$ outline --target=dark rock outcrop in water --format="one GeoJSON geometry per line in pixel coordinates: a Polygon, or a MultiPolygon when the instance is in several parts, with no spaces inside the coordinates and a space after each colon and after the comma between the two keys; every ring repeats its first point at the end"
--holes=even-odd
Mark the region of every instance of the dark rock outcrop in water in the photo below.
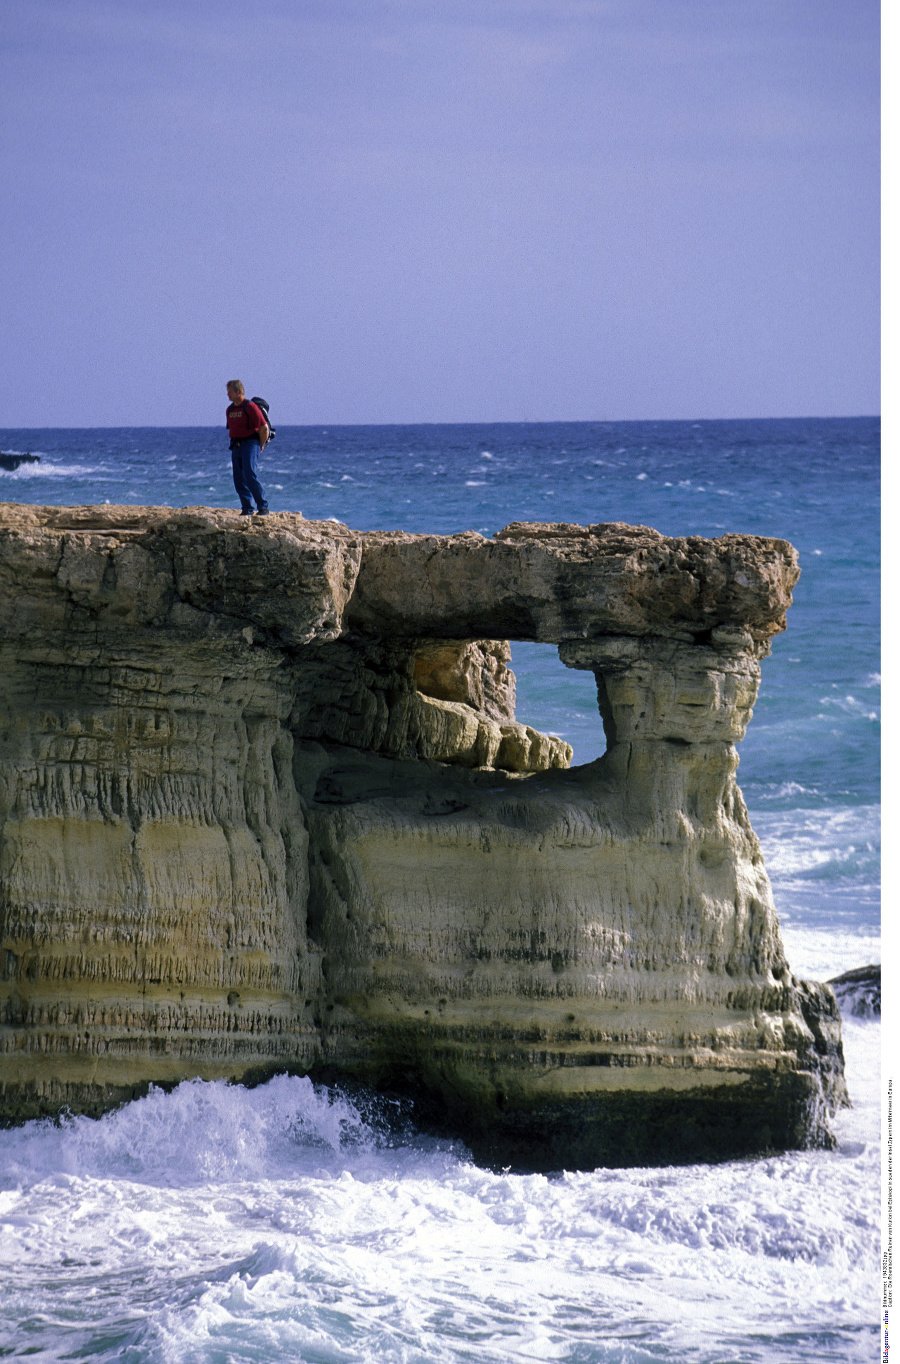
{"type": "Polygon", "coordinates": [[[798,569],[790,544],[747,536],[670,539],[642,526],[511,525],[493,537],[363,533],[282,513],[254,522],[214,509],[44,508],[0,507],[0,610],[3,614],[0,798],[0,1102],[7,1121],[68,1108],[96,1113],[147,1088],[193,1076],[250,1080],[288,1069],[414,1097],[421,1120],[467,1140],[479,1160],[536,1169],[712,1158],[829,1142],[826,1110],[844,1100],[839,1014],[829,988],[797,981],[786,962],[762,856],[736,782],[736,746],[749,720],[770,635],[783,627],[798,569]],[[608,752],[597,762],[572,770],[567,745],[516,722],[507,639],[553,641],[565,665],[594,672],[608,752]]]}
{"type": "Polygon", "coordinates": [[[879,1018],[881,1014],[881,965],[873,964],[850,970],[828,981],[836,997],[842,1013],[859,1018],[879,1018]]]}
{"type": "Polygon", "coordinates": [[[0,468],[10,471],[14,471],[23,464],[40,462],[40,456],[29,453],[16,454],[0,452],[0,468]]]}

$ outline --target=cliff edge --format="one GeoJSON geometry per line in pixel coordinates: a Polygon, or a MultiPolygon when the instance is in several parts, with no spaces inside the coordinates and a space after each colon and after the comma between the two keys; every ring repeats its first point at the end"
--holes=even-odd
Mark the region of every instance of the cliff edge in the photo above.
{"type": "Polygon", "coordinates": [[[0,1118],[8,1121],[69,1110],[96,1113],[159,1084],[194,1076],[254,1080],[285,1069],[413,1097],[421,1122],[466,1139],[478,1159],[530,1170],[706,1159],[830,1142],[827,1113],[845,1099],[838,1013],[830,989],[796,980],[785,959],[765,867],[736,780],[736,745],[749,722],[771,634],[782,629],[799,568],[788,542],[748,536],[667,538],[644,526],[511,525],[491,538],[367,532],[280,513],[256,522],[207,508],[0,506],[0,1118]],[[554,642],[564,665],[593,672],[607,750],[599,761],[572,769],[568,745],[517,722],[507,640],[554,642]]]}

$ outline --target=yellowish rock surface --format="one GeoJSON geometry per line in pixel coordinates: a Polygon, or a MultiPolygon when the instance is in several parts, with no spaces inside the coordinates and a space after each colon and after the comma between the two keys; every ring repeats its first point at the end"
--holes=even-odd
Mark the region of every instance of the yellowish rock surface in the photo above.
{"type": "Polygon", "coordinates": [[[256,524],[214,509],[49,508],[0,506],[0,1114],[9,1120],[70,1108],[95,1113],[149,1085],[198,1076],[251,1080],[284,1069],[360,1081],[417,1099],[421,1120],[467,1139],[480,1159],[535,1168],[714,1157],[828,1141],[827,1109],[844,1100],[838,1015],[830,990],[796,981],[786,962],[763,860],[736,782],[736,746],[749,722],[770,634],[783,627],[798,564],[787,542],[744,536],[668,539],[645,527],[512,525],[492,538],[365,533],[281,513],[256,524]],[[593,672],[607,751],[598,762],[572,770],[569,745],[517,722],[508,639],[555,642],[564,665],[593,672]]]}

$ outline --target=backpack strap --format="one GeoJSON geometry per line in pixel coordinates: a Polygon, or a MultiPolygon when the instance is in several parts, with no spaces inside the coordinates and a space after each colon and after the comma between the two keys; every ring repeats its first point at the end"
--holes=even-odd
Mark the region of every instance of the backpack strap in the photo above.
{"type": "Polygon", "coordinates": [[[245,397],[242,401],[241,408],[249,424],[249,408],[252,404],[252,400],[245,397]]]}

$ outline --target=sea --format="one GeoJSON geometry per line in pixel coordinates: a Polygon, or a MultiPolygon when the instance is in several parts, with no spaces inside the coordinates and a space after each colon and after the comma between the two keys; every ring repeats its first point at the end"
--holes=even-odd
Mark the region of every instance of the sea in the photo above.
{"type": "MultiPolygon", "coordinates": [[[[219,1364],[271,1361],[359,1364],[566,1361],[576,1364],[860,1364],[882,1358],[880,1017],[857,1015],[850,996],[842,1004],[850,1106],[835,1118],[836,1148],[718,1164],[526,1176],[478,1168],[463,1144],[430,1139],[375,1099],[281,1075],[256,1088],[192,1081],[128,1104],[103,1118],[34,1122],[0,1132],[0,1358],[219,1364]]],[[[280,427],[261,461],[270,506],[359,528],[491,534],[513,521],[642,524],[676,536],[749,532],[789,539],[799,550],[802,572],[785,632],[774,639],[737,775],[766,859],[789,961],[796,975],[820,981],[880,961],[880,430],[877,418],[280,427]]],[[[0,450],[41,456],[0,476],[0,502],[237,507],[223,428],[0,430],[0,450]]],[[[564,668],[550,645],[513,642],[519,719],[570,740],[578,764],[604,751],[591,675],[564,668]]]]}

